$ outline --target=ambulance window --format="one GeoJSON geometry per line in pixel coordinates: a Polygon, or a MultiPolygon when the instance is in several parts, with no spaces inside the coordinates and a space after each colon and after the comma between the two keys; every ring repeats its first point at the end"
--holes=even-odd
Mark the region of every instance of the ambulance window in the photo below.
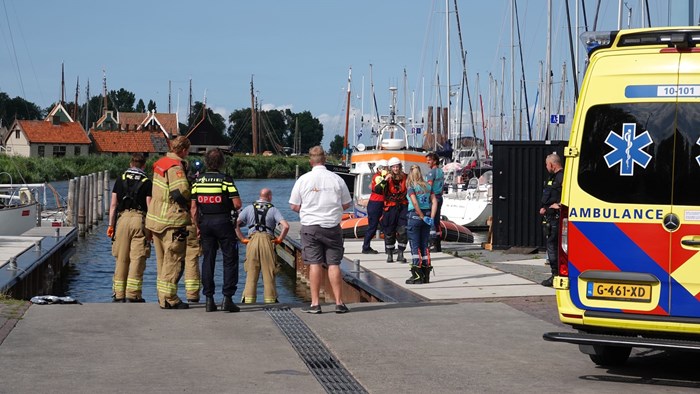
{"type": "Polygon", "coordinates": [[[676,149],[674,172],[674,188],[673,203],[676,205],[681,205],[700,206],[700,189],[698,186],[700,183],[700,147],[699,143],[700,135],[700,103],[679,103],[678,110],[676,149]]]}
{"type": "Polygon", "coordinates": [[[667,205],[671,203],[672,189],[672,172],[675,114],[675,103],[630,103],[628,104],[609,104],[594,106],[588,110],[585,121],[580,151],[580,159],[578,181],[581,188],[596,198],[610,203],[661,204],[667,205]],[[628,132],[623,133],[623,124],[631,124],[624,129],[628,132]],[[647,154],[651,157],[646,164],[647,154]]]}

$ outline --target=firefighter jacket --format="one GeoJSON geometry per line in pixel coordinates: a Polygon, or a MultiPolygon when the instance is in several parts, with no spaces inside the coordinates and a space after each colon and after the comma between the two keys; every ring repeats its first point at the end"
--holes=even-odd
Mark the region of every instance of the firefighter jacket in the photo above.
{"type": "Polygon", "coordinates": [[[165,229],[183,227],[192,223],[189,212],[190,196],[190,186],[186,174],[187,163],[178,156],[171,152],[153,164],[153,181],[152,198],[146,217],[146,228],[156,233],[162,233],[165,229]]]}

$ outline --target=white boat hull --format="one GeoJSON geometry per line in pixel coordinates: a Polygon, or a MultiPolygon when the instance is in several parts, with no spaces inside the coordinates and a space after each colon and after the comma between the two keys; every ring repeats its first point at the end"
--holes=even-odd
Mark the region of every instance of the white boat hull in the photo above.
{"type": "Polygon", "coordinates": [[[477,198],[472,190],[453,192],[443,195],[443,203],[441,211],[441,215],[446,217],[447,219],[465,227],[471,228],[488,227],[487,223],[492,214],[492,203],[490,199],[484,198],[477,198]]]}
{"type": "Polygon", "coordinates": [[[13,235],[20,235],[37,226],[37,215],[38,203],[30,204],[0,208],[0,236],[13,235]]]}

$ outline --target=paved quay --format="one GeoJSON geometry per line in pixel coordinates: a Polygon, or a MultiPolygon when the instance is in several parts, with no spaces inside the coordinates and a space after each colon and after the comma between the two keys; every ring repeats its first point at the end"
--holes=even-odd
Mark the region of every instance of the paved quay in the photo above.
{"type": "MultiPolygon", "coordinates": [[[[0,301],[0,330],[10,331],[0,345],[0,393],[53,392],[57,393],[136,392],[287,393],[360,392],[381,393],[501,393],[508,392],[535,393],[550,391],[616,393],[633,390],[642,393],[690,392],[700,387],[700,381],[693,368],[698,359],[670,359],[647,353],[632,357],[633,370],[598,368],[573,345],[543,342],[543,332],[568,330],[556,320],[555,298],[534,281],[546,276],[547,269],[536,255],[512,255],[501,252],[480,251],[474,246],[446,245],[444,249],[474,259],[457,262],[447,253],[433,256],[437,272],[435,282],[417,291],[433,299],[410,303],[372,303],[350,304],[351,313],[334,314],[332,305],[323,304],[324,314],[312,315],[300,313],[301,304],[279,305],[268,311],[260,305],[243,306],[241,313],[205,313],[203,303],[184,311],[160,310],[156,303],[134,304],[32,305],[23,313],[16,303],[0,301]]],[[[408,277],[408,265],[363,259],[361,266],[401,281],[408,277]]],[[[353,257],[353,242],[347,242],[349,259],[353,257]]]]}

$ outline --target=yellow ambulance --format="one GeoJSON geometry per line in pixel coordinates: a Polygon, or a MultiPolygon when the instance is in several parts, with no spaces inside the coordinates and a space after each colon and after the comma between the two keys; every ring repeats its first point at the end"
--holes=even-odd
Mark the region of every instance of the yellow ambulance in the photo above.
{"type": "Polygon", "coordinates": [[[633,347],[700,351],[700,187],[700,27],[665,27],[583,35],[589,49],[589,59],[574,117],[569,146],[565,149],[566,163],[563,183],[558,276],[554,280],[560,320],[577,331],[544,333],[544,339],[574,343],[598,365],[620,365],[627,360],[633,347]]]}

